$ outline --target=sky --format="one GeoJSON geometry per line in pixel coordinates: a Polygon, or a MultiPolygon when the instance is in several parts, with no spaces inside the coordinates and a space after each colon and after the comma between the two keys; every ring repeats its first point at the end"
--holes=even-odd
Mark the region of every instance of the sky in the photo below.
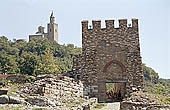
{"type": "Polygon", "coordinates": [[[102,19],[102,25],[104,25],[104,19],[115,19],[116,25],[118,27],[118,19],[123,18],[127,18],[129,23],[132,18],[136,18],[139,19],[139,33],[141,50],[142,60],[146,65],[151,67],[158,73],[161,78],[170,78],[170,0],[0,0],[0,36],[7,36],[10,40],[15,39],[26,39],[28,42],[28,35],[33,34],[37,31],[37,27],[41,25],[46,27],[49,20],[50,13],[54,10],[54,15],[56,18],[56,22],[59,26],[59,44],[67,44],[71,43],[77,46],[81,47],[81,21],[84,20],[90,20],[88,21],[102,19]]]}

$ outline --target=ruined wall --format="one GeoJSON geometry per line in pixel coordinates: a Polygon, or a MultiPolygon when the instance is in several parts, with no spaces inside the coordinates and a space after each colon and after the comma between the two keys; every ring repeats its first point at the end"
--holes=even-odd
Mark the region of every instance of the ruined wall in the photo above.
{"type": "Polygon", "coordinates": [[[37,108],[40,107],[45,109],[58,110],[90,110],[90,107],[94,105],[97,101],[97,98],[92,98],[88,99],[88,97],[84,98],[83,97],[83,89],[84,87],[81,81],[79,80],[75,80],[74,78],[66,77],[68,76],[63,76],[63,74],[55,75],[51,75],[47,74],[49,75],[39,75],[35,78],[38,79],[34,82],[24,84],[23,86],[18,89],[20,90],[16,92],[19,93],[22,98],[24,97],[25,102],[30,104],[27,105],[32,107],[36,106],[37,108]]]}
{"type": "Polygon", "coordinates": [[[53,80],[49,82],[52,82],[50,83],[45,84],[44,91],[44,96],[56,97],[57,99],[64,98],[79,97],[83,97],[83,83],[82,85],[81,81],[75,81],[74,79],[64,76],[60,77],[58,77],[57,80],[53,80]]]}
{"type": "Polygon", "coordinates": [[[34,95],[40,95],[48,97],[56,98],[58,100],[65,100],[74,99],[76,97],[83,97],[83,83],[82,85],[81,81],[77,81],[72,78],[71,78],[64,76],[61,75],[57,76],[48,76],[48,75],[44,77],[37,78],[38,80],[36,81],[25,85],[24,87],[20,88],[20,91],[23,93],[34,95]]]}
{"type": "Polygon", "coordinates": [[[134,87],[143,86],[143,78],[142,63],[140,53],[139,35],[138,28],[138,20],[136,19],[132,19],[132,26],[130,27],[127,26],[127,19],[120,19],[119,22],[119,26],[118,28],[114,28],[114,20],[106,20],[105,23],[106,27],[105,28],[101,28],[101,22],[100,20],[94,21],[93,19],[92,23],[92,27],[90,30],[88,27],[88,21],[82,21],[82,55],[80,59],[81,59],[81,66],[79,70],[81,74],[81,78],[84,83],[89,86],[90,95],[93,96],[97,97],[102,100],[105,100],[105,93],[106,89],[105,84],[106,82],[110,82],[121,81],[126,82],[126,87],[127,91],[130,91],[132,85],[134,87]],[[103,98],[100,97],[102,96],[103,98]]]}
{"type": "Polygon", "coordinates": [[[170,106],[169,105],[165,105],[151,104],[145,104],[141,102],[121,102],[120,106],[120,110],[169,110],[170,108],[170,106]]]}

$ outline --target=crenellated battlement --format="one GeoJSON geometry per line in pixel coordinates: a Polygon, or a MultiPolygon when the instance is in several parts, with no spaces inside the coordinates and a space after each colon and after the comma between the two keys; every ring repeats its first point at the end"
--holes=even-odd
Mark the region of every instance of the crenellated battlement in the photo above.
{"type": "Polygon", "coordinates": [[[139,88],[143,88],[143,84],[144,78],[143,80],[142,60],[140,54],[139,32],[138,29],[138,19],[131,19],[131,21],[126,19],[121,19],[117,20],[111,19],[113,20],[105,20],[105,23],[100,21],[102,20],[82,21],[82,54],[79,61],[81,62],[80,65],[74,65],[75,68],[80,71],[80,78],[88,88],[84,90],[90,90],[86,93],[91,97],[98,97],[98,102],[106,102],[109,100],[106,98],[107,88],[106,83],[115,83],[114,87],[116,87],[116,92],[120,92],[122,98],[126,97],[132,91],[130,87],[139,88]]]}
{"type": "MultiPolygon", "coordinates": [[[[92,20],[92,25],[90,29],[89,26],[89,22],[87,20],[83,20],[85,21],[82,21],[82,27],[84,31],[84,29],[87,30],[91,29],[98,30],[102,29],[101,26],[101,20],[92,20]]],[[[105,20],[105,28],[108,29],[115,29],[114,23],[115,25],[114,21],[116,20],[105,20]]],[[[127,23],[128,23],[127,20],[128,19],[120,19],[118,20],[119,24],[119,28],[118,26],[119,29],[124,28],[125,28],[129,27],[127,23]]],[[[132,25],[131,23],[132,28],[136,28],[137,30],[138,26],[138,19],[132,19],[131,22],[132,20],[132,25]]]]}

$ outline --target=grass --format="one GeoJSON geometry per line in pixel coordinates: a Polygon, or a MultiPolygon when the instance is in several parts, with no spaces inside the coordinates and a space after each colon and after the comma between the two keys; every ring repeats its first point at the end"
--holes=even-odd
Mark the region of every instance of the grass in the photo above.
{"type": "Polygon", "coordinates": [[[68,106],[69,108],[72,107],[79,105],[74,102],[65,104],[67,108],[68,106]]]}
{"type": "Polygon", "coordinates": [[[70,107],[68,108],[80,105],[84,102],[84,99],[79,97],[78,99],[79,103],[73,102],[64,104],[67,106],[65,107],[70,107]]]}
{"type": "Polygon", "coordinates": [[[47,110],[44,108],[34,108],[31,110],[47,110]]]}
{"type": "Polygon", "coordinates": [[[79,97],[78,99],[81,104],[84,102],[83,98],[81,98],[79,97]]]}
{"type": "Polygon", "coordinates": [[[12,83],[14,84],[9,84],[7,88],[8,88],[8,95],[13,96],[14,94],[13,93],[18,91],[18,90],[21,85],[22,84],[18,84],[12,83]]]}
{"type": "Polygon", "coordinates": [[[14,83],[8,80],[4,79],[0,79],[0,83],[4,84],[0,86],[0,89],[8,89],[8,91],[7,95],[12,96],[16,96],[16,94],[13,94],[18,91],[19,87],[20,87],[25,84],[15,83],[14,83]]]}
{"type": "Polygon", "coordinates": [[[108,103],[96,103],[92,108],[92,110],[99,110],[108,105],[106,104],[108,103]]]}

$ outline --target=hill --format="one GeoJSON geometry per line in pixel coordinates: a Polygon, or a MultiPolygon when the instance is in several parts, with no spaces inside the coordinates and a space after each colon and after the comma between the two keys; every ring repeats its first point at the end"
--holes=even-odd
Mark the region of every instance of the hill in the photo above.
{"type": "Polygon", "coordinates": [[[6,37],[2,36],[1,38],[0,36],[0,73],[3,74],[23,74],[34,75],[46,73],[46,74],[50,73],[51,74],[56,74],[71,70],[73,61],[72,60],[73,56],[81,53],[81,48],[77,47],[72,44],[64,45],[60,45],[55,42],[52,42],[44,38],[40,39],[34,39],[29,42],[25,42],[27,41],[21,39],[19,40],[15,40],[11,41],[6,37]]]}
{"type": "Polygon", "coordinates": [[[170,79],[166,79],[160,78],[159,77],[158,73],[154,71],[155,70],[150,67],[148,67],[144,64],[143,63],[144,76],[145,80],[144,84],[145,82],[145,91],[152,94],[153,94],[169,95],[170,93],[170,79]]]}
{"type": "MultiPolygon", "coordinates": [[[[15,74],[25,74],[32,75],[45,74],[43,73],[49,74],[47,73],[53,74],[57,74],[72,70],[73,56],[76,55],[81,54],[81,48],[79,47],[74,46],[74,44],[62,45],[50,41],[45,38],[38,39],[34,39],[29,42],[25,42],[27,41],[21,39],[19,40],[14,39],[13,41],[8,40],[8,38],[4,36],[3,36],[1,37],[0,38],[0,73],[15,74]]],[[[147,87],[152,86],[156,84],[158,85],[158,84],[169,87],[170,80],[163,79],[159,79],[159,76],[157,72],[156,73],[154,69],[143,64],[143,65],[145,84],[147,87]]]]}

